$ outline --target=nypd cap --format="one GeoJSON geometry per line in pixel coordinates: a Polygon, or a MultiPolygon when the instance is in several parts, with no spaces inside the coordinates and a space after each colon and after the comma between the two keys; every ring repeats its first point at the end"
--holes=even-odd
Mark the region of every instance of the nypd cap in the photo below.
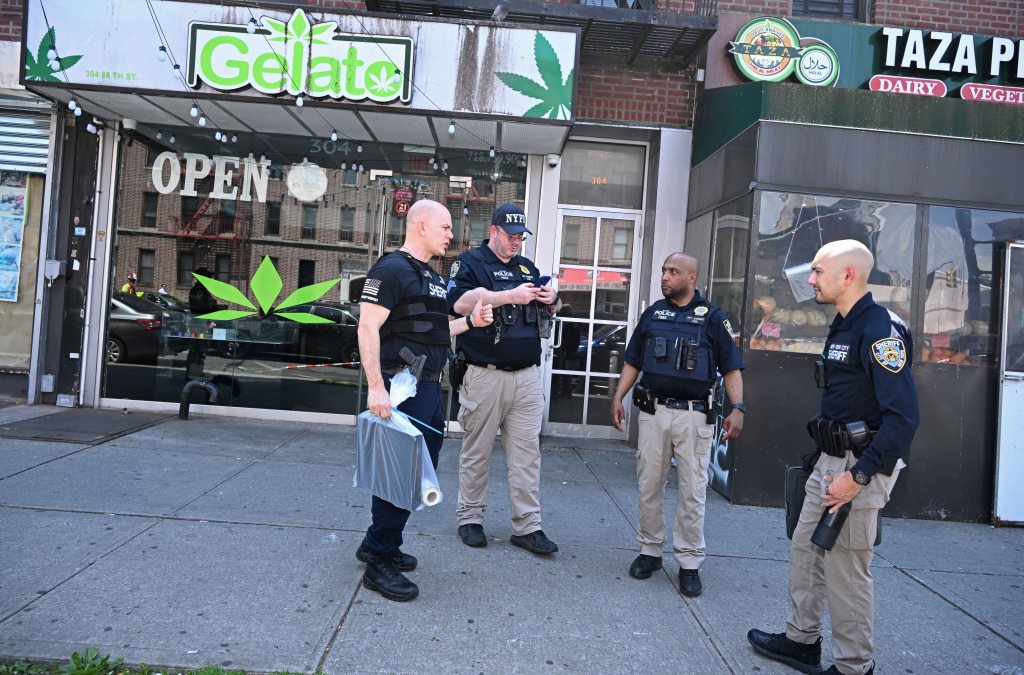
{"type": "Polygon", "coordinates": [[[511,235],[525,232],[532,235],[533,233],[526,227],[526,218],[522,209],[516,205],[510,204],[504,204],[495,209],[492,216],[492,225],[500,227],[508,234],[511,235]]]}

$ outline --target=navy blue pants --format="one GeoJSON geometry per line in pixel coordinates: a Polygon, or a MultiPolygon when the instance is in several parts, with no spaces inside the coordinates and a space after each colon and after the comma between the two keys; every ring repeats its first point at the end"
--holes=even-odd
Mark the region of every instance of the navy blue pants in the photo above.
{"type": "MultiPolygon", "coordinates": [[[[371,510],[372,522],[366,533],[366,541],[369,549],[374,553],[380,555],[387,555],[399,549],[403,542],[402,535],[411,512],[373,495],[371,510]]],[[[417,395],[399,405],[398,410],[426,423],[438,430],[444,431],[444,409],[440,383],[436,382],[420,382],[417,386],[417,395]]],[[[418,423],[412,422],[422,432],[433,465],[436,470],[443,438],[440,434],[418,423]]],[[[386,386],[390,387],[390,380],[385,378],[386,386]]]]}

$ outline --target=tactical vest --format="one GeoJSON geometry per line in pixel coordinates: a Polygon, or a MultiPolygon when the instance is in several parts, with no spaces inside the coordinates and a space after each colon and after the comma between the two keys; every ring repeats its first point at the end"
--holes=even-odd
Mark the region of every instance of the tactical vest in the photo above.
{"type": "Polygon", "coordinates": [[[711,320],[712,308],[701,302],[686,310],[676,308],[666,303],[660,303],[667,306],[653,311],[647,325],[643,352],[642,371],[647,374],[696,380],[702,382],[714,381],[715,377],[712,345],[708,333],[707,326],[711,320]]]}
{"type": "Polygon", "coordinates": [[[404,297],[391,311],[380,332],[381,339],[383,340],[395,335],[410,341],[426,345],[450,345],[450,339],[447,298],[443,295],[439,297],[431,293],[431,281],[436,288],[443,289],[445,284],[429,270],[424,270],[414,263],[412,257],[403,251],[392,253],[404,257],[420,281],[420,288],[417,294],[404,297]]]}
{"type": "MultiPolygon", "coordinates": [[[[500,323],[502,339],[540,339],[541,312],[548,312],[535,301],[527,305],[504,305],[493,310],[494,323],[482,330],[493,335],[500,323]]],[[[534,283],[536,279],[531,272],[522,272],[524,267],[528,270],[522,257],[516,256],[510,261],[512,269],[507,268],[500,260],[489,261],[478,247],[469,251],[469,255],[483,270],[483,277],[489,280],[491,285],[490,290],[497,291],[511,290],[525,283],[534,283]]]]}

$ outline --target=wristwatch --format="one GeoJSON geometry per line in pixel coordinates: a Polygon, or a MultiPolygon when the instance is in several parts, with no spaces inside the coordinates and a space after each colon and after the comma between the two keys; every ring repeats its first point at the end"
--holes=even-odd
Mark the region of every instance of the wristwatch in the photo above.
{"type": "Polygon", "coordinates": [[[471,315],[466,315],[465,319],[468,326],[471,329],[475,327],[472,322],[472,320],[471,315]]]}
{"type": "Polygon", "coordinates": [[[739,403],[734,403],[732,406],[732,410],[738,410],[743,413],[745,414],[747,410],[745,405],[741,402],[737,402],[739,403]]]}
{"type": "Polygon", "coordinates": [[[868,485],[872,481],[872,476],[868,475],[861,471],[854,471],[852,475],[854,482],[863,487],[868,485]]]}

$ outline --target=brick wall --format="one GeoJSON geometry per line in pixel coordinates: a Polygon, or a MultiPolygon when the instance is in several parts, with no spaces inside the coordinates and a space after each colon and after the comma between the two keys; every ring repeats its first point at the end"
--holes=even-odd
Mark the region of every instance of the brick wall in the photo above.
{"type": "Polygon", "coordinates": [[[0,0],[0,41],[16,41],[21,39],[21,25],[23,17],[23,8],[25,0],[0,0]]]}
{"type": "Polygon", "coordinates": [[[955,32],[961,32],[1010,37],[1024,37],[1024,2],[1018,0],[875,0],[873,23],[916,28],[951,30],[955,32]]]}
{"type": "Polygon", "coordinates": [[[632,65],[601,60],[584,54],[581,58],[576,116],[579,120],[674,126],[688,126],[692,123],[695,88],[694,67],[680,71],[663,65],[637,62],[632,65]]]}

